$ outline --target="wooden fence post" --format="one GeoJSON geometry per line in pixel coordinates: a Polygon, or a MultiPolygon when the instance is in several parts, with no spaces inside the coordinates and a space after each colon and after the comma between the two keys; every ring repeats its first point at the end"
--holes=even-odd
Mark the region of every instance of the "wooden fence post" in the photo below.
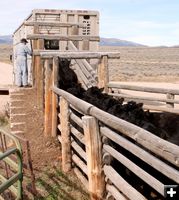
{"type": "MultiPolygon", "coordinates": [[[[56,137],[57,133],[57,122],[58,118],[57,114],[59,113],[57,113],[58,103],[58,97],[53,91],[52,93],[52,137],[56,137]]],[[[58,88],[58,59],[59,58],[55,57],[53,59],[53,64],[52,79],[52,86],[57,86],[58,88]]]]}
{"type": "MultiPolygon", "coordinates": [[[[40,56],[35,55],[32,59],[33,63],[33,70],[32,68],[33,74],[33,85],[35,86],[36,90],[36,95],[37,103],[39,107],[39,108],[44,109],[43,104],[43,81],[44,83],[43,74],[43,61],[42,61],[40,56]]],[[[44,40],[42,39],[38,39],[33,42],[33,50],[37,50],[44,49],[44,40]]],[[[34,26],[34,34],[38,34],[39,32],[39,26],[34,26]]]]}
{"type": "Polygon", "coordinates": [[[51,68],[49,63],[49,59],[46,59],[45,62],[44,67],[45,65],[45,111],[44,128],[44,135],[47,136],[51,135],[52,129],[52,108],[51,110],[52,106],[52,92],[51,88],[52,84],[52,68],[51,68]]]}
{"type": "Polygon", "coordinates": [[[71,152],[71,144],[70,129],[70,125],[69,118],[70,114],[69,109],[69,105],[67,101],[61,95],[60,100],[60,118],[61,132],[61,136],[62,154],[62,170],[65,172],[67,172],[71,170],[72,161],[71,152]]]}
{"type": "Polygon", "coordinates": [[[99,129],[98,123],[96,119],[96,118],[89,116],[86,116],[82,117],[84,131],[85,137],[86,146],[87,160],[88,173],[89,185],[89,189],[91,200],[102,200],[104,195],[105,182],[102,167],[102,144],[99,129]]]}
{"type": "Polygon", "coordinates": [[[107,94],[108,92],[108,85],[109,81],[108,66],[108,57],[106,56],[102,56],[102,57],[98,66],[98,87],[100,88],[104,88],[104,90],[107,94]]]}

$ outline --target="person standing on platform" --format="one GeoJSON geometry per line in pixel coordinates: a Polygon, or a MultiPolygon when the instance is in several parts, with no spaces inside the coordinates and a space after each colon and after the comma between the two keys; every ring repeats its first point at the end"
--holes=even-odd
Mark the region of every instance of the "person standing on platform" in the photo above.
{"type": "Polygon", "coordinates": [[[15,83],[18,87],[29,87],[28,84],[28,70],[27,59],[27,55],[33,56],[31,51],[27,46],[28,41],[24,38],[22,38],[20,42],[17,46],[15,52],[16,66],[15,83]]]}

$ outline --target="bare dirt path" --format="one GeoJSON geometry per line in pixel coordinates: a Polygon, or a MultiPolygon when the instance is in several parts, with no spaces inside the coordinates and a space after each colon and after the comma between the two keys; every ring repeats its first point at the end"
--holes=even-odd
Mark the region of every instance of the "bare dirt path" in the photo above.
{"type": "MultiPolygon", "coordinates": [[[[13,66],[10,64],[8,64],[0,62],[0,87],[11,85],[12,85],[12,78],[13,66]]],[[[7,96],[0,96],[0,112],[3,112],[5,106],[9,100],[9,97],[7,96]]]]}

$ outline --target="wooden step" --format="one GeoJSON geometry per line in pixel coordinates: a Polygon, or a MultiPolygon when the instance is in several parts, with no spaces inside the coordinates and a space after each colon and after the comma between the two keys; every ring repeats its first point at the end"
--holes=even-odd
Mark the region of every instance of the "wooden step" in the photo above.
{"type": "Polygon", "coordinates": [[[23,119],[25,119],[27,115],[25,114],[21,114],[23,113],[18,114],[14,113],[16,114],[11,114],[10,117],[11,123],[20,122],[25,120],[23,119]]]}
{"type": "Polygon", "coordinates": [[[26,123],[24,122],[19,122],[17,123],[11,123],[11,129],[12,133],[14,131],[24,131],[26,127],[26,123]]]}
{"type": "Polygon", "coordinates": [[[19,106],[20,107],[17,106],[15,107],[10,107],[10,113],[13,114],[19,114],[23,112],[24,110],[24,108],[19,106]]]}
{"type": "Polygon", "coordinates": [[[10,107],[18,107],[22,106],[25,102],[24,100],[11,100],[10,103],[10,107]]]}

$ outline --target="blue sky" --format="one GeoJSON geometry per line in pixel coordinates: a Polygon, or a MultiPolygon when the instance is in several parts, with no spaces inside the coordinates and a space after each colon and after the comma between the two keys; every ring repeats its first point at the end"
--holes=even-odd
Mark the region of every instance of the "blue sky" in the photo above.
{"type": "Polygon", "coordinates": [[[37,8],[42,9],[46,8],[63,9],[83,9],[98,10],[100,13],[100,37],[110,37],[122,39],[136,42],[144,44],[151,46],[166,45],[170,46],[179,44],[179,0],[64,0],[9,0],[0,0],[0,35],[12,34],[13,32],[24,19],[30,14],[31,10],[37,8]]]}

